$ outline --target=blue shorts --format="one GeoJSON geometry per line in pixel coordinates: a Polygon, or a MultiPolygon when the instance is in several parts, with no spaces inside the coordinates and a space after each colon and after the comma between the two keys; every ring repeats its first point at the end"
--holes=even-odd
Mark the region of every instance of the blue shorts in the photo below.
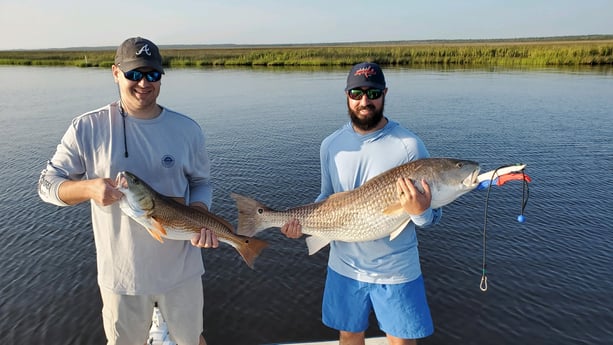
{"type": "Polygon", "coordinates": [[[325,325],[334,329],[351,332],[361,332],[366,331],[369,325],[369,314],[374,310],[380,329],[386,333],[395,337],[406,339],[415,339],[427,337],[433,333],[434,328],[426,298],[424,283],[422,276],[408,283],[396,284],[378,284],[362,282],[343,276],[328,268],[322,307],[322,320],[325,325]]]}

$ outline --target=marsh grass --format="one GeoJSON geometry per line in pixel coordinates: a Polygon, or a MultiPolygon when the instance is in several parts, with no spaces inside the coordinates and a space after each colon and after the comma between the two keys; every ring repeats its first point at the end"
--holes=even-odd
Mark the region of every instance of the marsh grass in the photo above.
{"type": "MultiPolygon", "coordinates": [[[[344,66],[366,61],[376,62],[383,65],[412,66],[428,65],[505,66],[546,66],[613,65],[613,38],[608,35],[606,39],[584,40],[475,41],[455,42],[451,41],[415,43],[389,42],[354,44],[300,45],[272,46],[219,47],[208,46],[193,48],[188,47],[174,48],[161,47],[165,67],[239,66],[344,66]]],[[[38,50],[0,51],[0,65],[63,66],[92,67],[109,67],[113,64],[114,50],[38,50]]]]}

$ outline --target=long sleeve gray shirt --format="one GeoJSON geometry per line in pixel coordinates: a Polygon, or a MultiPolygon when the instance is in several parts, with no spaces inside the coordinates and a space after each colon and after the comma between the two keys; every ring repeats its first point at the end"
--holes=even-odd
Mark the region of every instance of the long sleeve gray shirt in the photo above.
{"type": "MultiPolygon", "coordinates": [[[[39,194],[42,200],[60,206],[68,206],[58,196],[58,188],[63,181],[102,178],[114,178],[119,171],[127,170],[135,174],[164,196],[185,198],[187,203],[199,201],[210,207],[212,200],[212,187],[210,177],[210,162],[205,147],[205,136],[200,126],[193,120],[186,116],[165,108],[157,118],[145,120],[127,116],[123,118],[116,102],[75,118],[64,135],[55,153],[41,174],[39,182],[39,194]],[[125,158],[126,147],[128,154],[125,158]]],[[[144,227],[123,214],[118,203],[108,206],[100,206],[90,201],[97,260],[98,282],[101,288],[120,294],[138,295],[163,293],[194,277],[205,273],[200,249],[191,245],[189,241],[166,240],[162,244],[150,236],[144,227]]]]}

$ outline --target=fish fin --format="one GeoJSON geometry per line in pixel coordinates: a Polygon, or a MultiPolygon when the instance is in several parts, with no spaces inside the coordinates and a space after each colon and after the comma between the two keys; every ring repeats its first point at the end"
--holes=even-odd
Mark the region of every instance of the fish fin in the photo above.
{"type": "Polygon", "coordinates": [[[330,240],[322,237],[316,236],[310,236],[306,238],[306,243],[308,248],[309,254],[309,255],[313,255],[314,254],[324,247],[330,243],[330,240]]]}
{"type": "Polygon", "coordinates": [[[151,236],[161,243],[163,243],[164,242],[160,234],[155,230],[148,228],[147,229],[147,230],[151,236]]]}
{"type": "Polygon", "coordinates": [[[243,244],[236,247],[237,250],[250,269],[254,269],[254,263],[256,259],[260,254],[262,250],[269,246],[266,241],[258,239],[245,236],[239,236],[242,238],[243,244]]]}
{"type": "Polygon", "coordinates": [[[161,243],[163,243],[164,242],[162,238],[163,235],[167,235],[166,231],[163,227],[155,218],[151,218],[150,226],[146,228],[150,235],[161,243]]]}
{"type": "Polygon", "coordinates": [[[167,233],[165,229],[159,221],[153,217],[152,220],[152,224],[155,229],[159,234],[164,235],[165,235],[166,237],[167,233]]]}
{"type": "Polygon", "coordinates": [[[408,220],[404,222],[395,230],[390,234],[390,241],[395,239],[406,227],[411,220],[410,217],[408,220]]]}
{"type": "Polygon", "coordinates": [[[235,200],[238,211],[238,224],[236,234],[251,237],[265,229],[260,226],[259,214],[270,209],[261,203],[251,198],[235,193],[231,193],[231,197],[235,200]]]}
{"type": "Polygon", "coordinates": [[[396,203],[390,205],[383,210],[383,214],[388,215],[393,215],[398,214],[404,212],[404,210],[400,202],[396,202],[396,203]]]}

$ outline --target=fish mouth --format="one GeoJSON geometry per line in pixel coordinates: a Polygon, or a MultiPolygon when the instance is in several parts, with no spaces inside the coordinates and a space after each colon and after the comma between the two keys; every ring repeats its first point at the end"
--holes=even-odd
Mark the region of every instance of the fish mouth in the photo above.
{"type": "Polygon", "coordinates": [[[478,175],[479,177],[480,168],[478,165],[471,174],[464,180],[463,184],[468,187],[470,188],[474,188],[479,184],[478,175]]]}
{"type": "Polygon", "coordinates": [[[122,171],[118,173],[115,180],[115,185],[118,190],[125,190],[129,188],[128,180],[124,172],[122,171]]]}

